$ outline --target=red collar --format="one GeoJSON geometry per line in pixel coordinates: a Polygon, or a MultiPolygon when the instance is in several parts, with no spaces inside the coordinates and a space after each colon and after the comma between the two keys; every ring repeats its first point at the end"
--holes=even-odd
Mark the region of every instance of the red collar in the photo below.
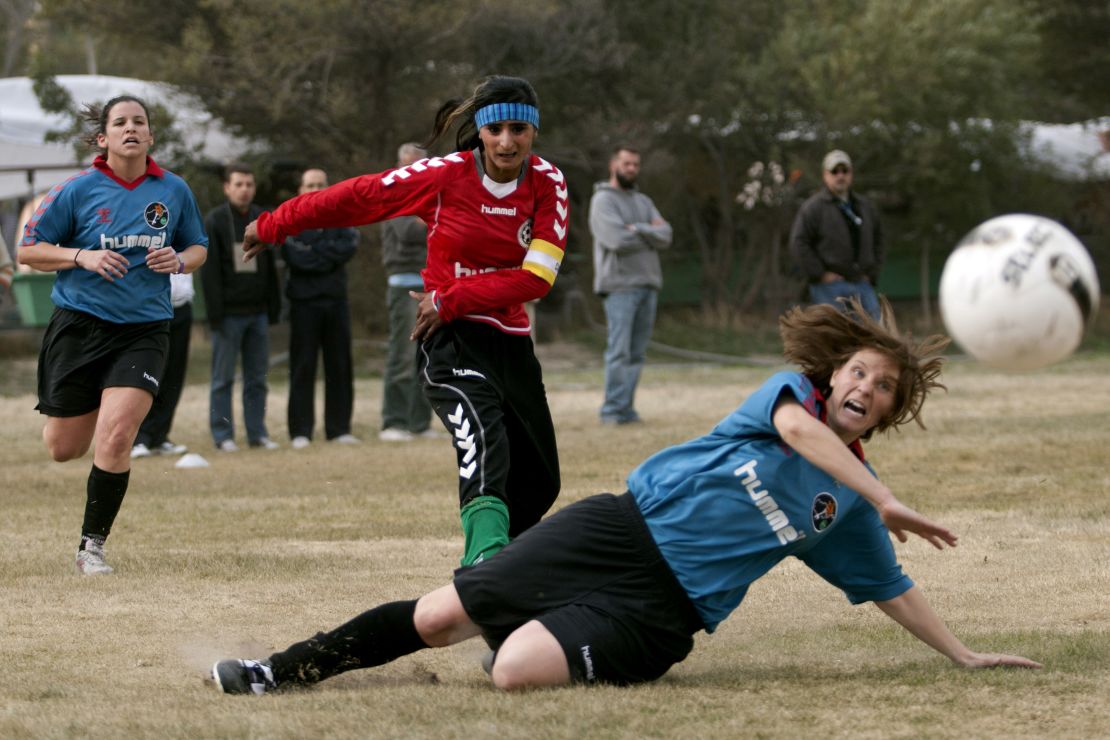
{"type": "Polygon", "coordinates": [[[136,188],[149,176],[160,177],[164,177],[164,172],[156,162],[147,155],[146,162],[147,166],[145,172],[138,178],[132,182],[127,182],[118,177],[108,164],[106,159],[106,155],[100,154],[94,159],[93,166],[98,170],[128,190],[132,190],[136,188]]]}
{"type": "MultiPolygon", "coordinates": [[[[818,403],[818,415],[821,422],[827,424],[828,406],[827,401],[820,390],[814,385],[814,393],[818,403]]],[[[865,461],[864,453],[862,445],[858,438],[848,445],[850,449],[860,461],[865,461]]]]}

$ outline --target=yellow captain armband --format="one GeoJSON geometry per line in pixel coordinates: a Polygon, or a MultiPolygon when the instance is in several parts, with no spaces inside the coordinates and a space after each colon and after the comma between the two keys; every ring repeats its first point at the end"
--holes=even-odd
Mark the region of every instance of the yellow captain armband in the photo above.
{"type": "Polygon", "coordinates": [[[564,254],[563,250],[551,243],[541,239],[533,239],[525,256],[522,268],[538,276],[550,285],[554,283],[564,254]]]}

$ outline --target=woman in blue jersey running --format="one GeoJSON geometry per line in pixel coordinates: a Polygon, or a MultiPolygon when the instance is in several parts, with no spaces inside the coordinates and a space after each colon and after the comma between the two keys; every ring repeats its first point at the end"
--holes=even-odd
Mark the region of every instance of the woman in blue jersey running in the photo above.
{"type": "Polygon", "coordinates": [[[171,319],[170,274],[195,272],[206,260],[207,240],[197,205],[188,185],[179,177],[159,167],[147,154],[154,141],[147,106],[137,98],[125,95],[110,99],[103,107],[87,106],[84,114],[93,129],[86,142],[100,151],[92,166],[52,189],[26,226],[18,253],[21,262],[37,270],[58,272],[51,297],[56,307],[45,334],[38,364],[38,410],[47,417],[42,438],[52,458],[60,462],[82,457],[96,439],[81,537],[76,559],[78,571],[88,576],[113,572],[104,559],[104,545],[128,487],[131,449],[139,427],[158,392],[164,368],[171,319]]]}
{"type": "Polygon", "coordinates": [[[750,584],[788,556],[795,556],[856,603],[871,601],[915,636],[962,667],[1041,667],[1021,656],[974,652],[953,635],[897,563],[889,532],[904,542],[912,532],[939,549],[957,544],[955,535],[899,502],[865,462],[861,443],[872,435],[919,418],[926,395],[937,386],[945,337],[935,336],[916,344],[899,334],[885,299],[880,321],[872,320],[854,300],[847,315],[829,304],[793,309],[780,320],[785,356],[801,370],[776,373],[708,434],[654,454],[631,473],[625,495],[602,494],[576,502],[536,525],[482,565],[456,571],[453,582],[416,600],[382,605],[333,630],[297,643],[265,660],[223,660],[212,668],[217,685],[226,693],[254,693],[315,682],[344,671],[378,665],[423,648],[449,645],[480,634],[495,650],[489,669],[495,686],[506,689],[559,685],[571,682],[628,684],[653,680],[686,657],[699,630],[710,632],[742,601],[750,584]]]}

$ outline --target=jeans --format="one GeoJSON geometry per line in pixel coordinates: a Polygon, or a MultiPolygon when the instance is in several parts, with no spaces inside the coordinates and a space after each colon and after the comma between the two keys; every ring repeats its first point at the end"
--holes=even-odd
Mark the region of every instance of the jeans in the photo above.
{"type": "Polygon", "coordinates": [[[829,283],[813,283],[809,285],[809,295],[811,303],[820,304],[840,305],[836,299],[840,297],[856,297],[861,303],[865,311],[873,318],[878,320],[880,316],[880,308],[877,296],[871,283],[865,279],[857,282],[841,281],[829,283]]]}
{"type": "Polygon", "coordinates": [[[625,423],[638,421],[639,417],[634,408],[634,397],[646,356],[646,351],[654,325],[657,303],[657,290],[645,287],[610,293],[604,299],[608,328],[608,340],[604,358],[605,362],[604,401],[600,411],[601,420],[606,422],[625,423]]]}
{"type": "Polygon", "coordinates": [[[268,436],[265,424],[266,400],[268,389],[266,379],[269,361],[268,320],[265,312],[251,315],[234,315],[224,317],[220,329],[212,331],[212,362],[210,404],[210,427],[214,442],[218,445],[225,440],[234,438],[234,427],[232,407],[232,393],[238,355],[242,351],[243,381],[242,399],[244,419],[249,444],[255,445],[268,436]]]}
{"type": "Polygon", "coordinates": [[[417,374],[417,347],[410,338],[416,319],[418,304],[409,294],[410,287],[389,286],[387,295],[389,319],[389,340],[383,387],[382,429],[394,428],[419,433],[429,429],[432,409],[420,386],[417,374]]]}

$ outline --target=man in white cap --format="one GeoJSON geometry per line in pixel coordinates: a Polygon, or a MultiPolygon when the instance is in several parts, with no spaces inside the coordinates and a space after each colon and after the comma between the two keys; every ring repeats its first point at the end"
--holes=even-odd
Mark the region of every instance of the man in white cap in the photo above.
{"type": "Polygon", "coordinates": [[[874,287],[877,283],[884,256],[882,236],[877,210],[870,200],[852,191],[853,171],[851,159],[843,150],[831,150],[823,160],[823,188],[804,202],[795,219],[790,238],[791,254],[808,282],[810,302],[836,304],[837,298],[844,296],[857,296],[866,311],[877,319],[879,315],[879,306],[874,287]]]}

